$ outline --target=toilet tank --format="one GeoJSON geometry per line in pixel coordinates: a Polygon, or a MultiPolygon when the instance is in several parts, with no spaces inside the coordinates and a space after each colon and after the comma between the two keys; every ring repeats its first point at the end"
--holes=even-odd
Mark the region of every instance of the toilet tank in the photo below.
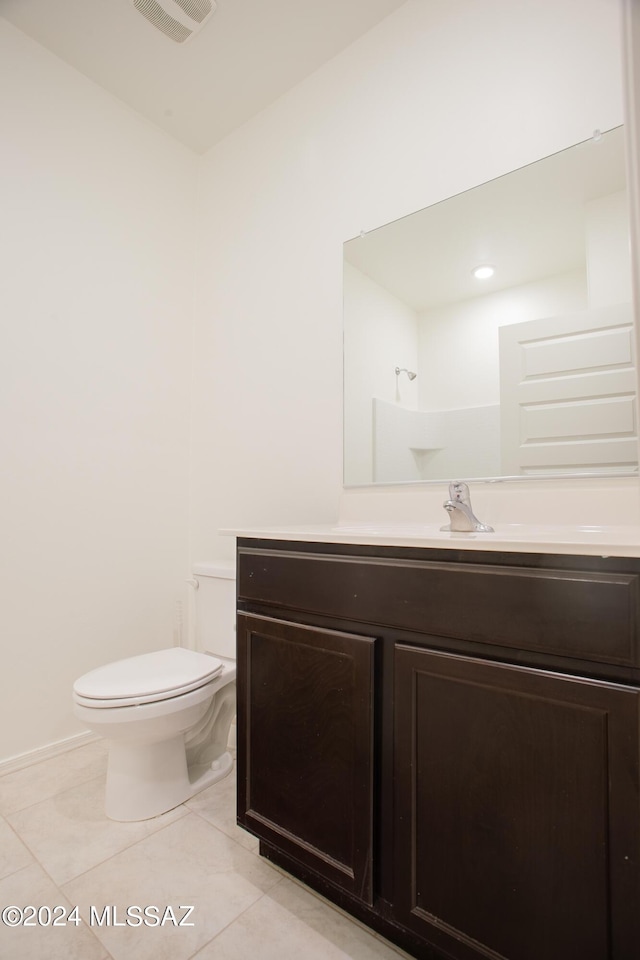
{"type": "Polygon", "coordinates": [[[236,660],[236,636],[235,629],[236,607],[236,582],[234,566],[211,562],[194,563],[192,570],[193,577],[198,585],[194,595],[195,608],[195,645],[197,650],[205,652],[221,657],[236,660]]]}

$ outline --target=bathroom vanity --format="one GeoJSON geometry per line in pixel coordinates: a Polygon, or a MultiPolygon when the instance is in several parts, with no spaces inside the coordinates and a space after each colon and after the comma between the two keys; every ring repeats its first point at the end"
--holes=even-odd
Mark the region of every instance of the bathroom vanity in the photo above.
{"type": "Polygon", "coordinates": [[[638,630],[640,561],[631,542],[616,556],[602,556],[603,546],[585,542],[576,553],[510,545],[503,539],[439,537],[382,543],[373,536],[317,534],[312,538],[251,534],[238,537],[238,822],[261,840],[261,853],[417,958],[536,960],[636,960],[640,954],[640,648],[638,630]]]}

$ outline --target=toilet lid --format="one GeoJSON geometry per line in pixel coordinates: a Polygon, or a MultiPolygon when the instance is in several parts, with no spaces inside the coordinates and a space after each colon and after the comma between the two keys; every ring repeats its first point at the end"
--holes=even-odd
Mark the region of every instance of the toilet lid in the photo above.
{"type": "Polygon", "coordinates": [[[91,671],[79,678],[74,684],[74,693],[79,697],[100,701],[106,706],[106,701],[134,701],[139,703],[165,699],[196,689],[218,676],[223,670],[222,662],[209,655],[182,648],[172,648],[116,661],[91,671]]]}

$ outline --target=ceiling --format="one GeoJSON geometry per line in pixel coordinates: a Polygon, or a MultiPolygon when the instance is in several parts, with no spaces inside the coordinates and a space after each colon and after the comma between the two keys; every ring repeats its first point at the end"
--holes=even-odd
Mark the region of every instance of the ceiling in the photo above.
{"type": "Polygon", "coordinates": [[[349,241],[345,246],[345,258],[382,287],[419,312],[450,303],[509,288],[586,267],[585,212],[589,201],[622,191],[626,188],[624,134],[621,127],[544,159],[349,241]],[[488,282],[475,279],[471,270],[484,262],[495,266],[496,273],[488,282]]]}
{"type": "Polygon", "coordinates": [[[203,28],[185,43],[177,43],[163,34],[135,9],[131,0],[0,0],[0,16],[198,153],[204,151],[286,92],[406,2],[395,0],[217,0],[217,8],[203,28]]]}

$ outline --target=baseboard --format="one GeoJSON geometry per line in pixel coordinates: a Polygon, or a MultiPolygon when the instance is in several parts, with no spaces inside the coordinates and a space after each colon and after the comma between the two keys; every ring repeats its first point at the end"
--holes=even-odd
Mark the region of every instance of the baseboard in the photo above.
{"type": "MultiPolygon", "coordinates": [[[[89,731],[68,738],[4,760],[0,760],[0,777],[25,768],[34,764],[54,757],[89,743],[104,739],[89,731]]],[[[228,744],[230,749],[235,749],[237,741],[236,732],[236,722],[234,718],[230,728],[228,744]]]]}
{"type": "Polygon", "coordinates": [[[0,761],[0,777],[27,767],[39,762],[49,759],[76,748],[100,739],[97,735],[88,731],[19,755],[0,761]]]}

